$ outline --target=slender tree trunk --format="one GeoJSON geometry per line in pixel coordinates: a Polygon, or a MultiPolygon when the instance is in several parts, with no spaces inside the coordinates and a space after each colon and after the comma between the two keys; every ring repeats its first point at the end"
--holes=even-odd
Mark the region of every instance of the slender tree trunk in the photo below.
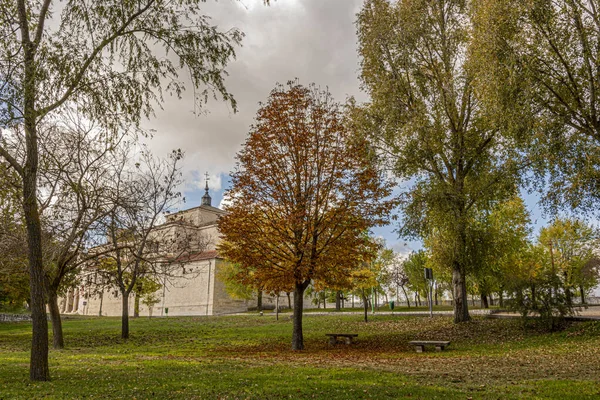
{"type": "Polygon", "coordinates": [[[100,297],[99,314],[97,315],[102,316],[103,299],[104,288],[103,287],[100,293],[100,297]]]}
{"type": "Polygon", "coordinates": [[[292,345],[292,350],[296,351],[304,349],[303,334],[302,328],[303,308],[304,293],[306,288],[310,282],[308,281],[301,284],[295,284],[294,297],[293,324],[292,345]]]}
{"type": "Polygon", "coordinates": [[[401,287],[404,294],[405,298],[406,299],[408,308],[410,308],[410,301],[406,291],[403,285],[402,287],[401,287]]]}
{"type": "Polygon", "coordinates": [[[258,289],[257,298],[257,307],[258,311],[262,311],[263,310],[263,306],[262,302],[263,298],[262,294],[262,289],[260,288],[258,289]]]}
{"type": "Polygon", "coordinates": [[[438,290],[437,285],[436,285],[434,293],[434,303],[437,307],[438,303],[438,290]]]}
{"type": "Polygon", "coordinates": [[[286,294],[288,301],[288,308],[291,309],[292,309],[291,299],[290,292],[286,292],[286,294]]]}
{"type": "Polygon", "coordinates": [[[580,292],[581,304],[585,304],[585,292],[583,286],[580,286],[579,288],[580,292]]]}
{"type": "Polygon", "coordinates": [[[134,302],[134,313],[133,317],[136,318],[140,317],[139,316],[140,304],[140,299],[138,294],[136,292],[134,302]]]}
{"type": "Polygon", "coordinates": [[[324,291],[320,294],[322,294],[323,302],[323,307],[325,311],[326,308],[326,302],[327,300],[325,291],[324,291]]]}
{"type": "Polygon", "coordinates": [[[60,311],[58,305],[58,296],[56,290],[50,287],[48,289],[48,304],[52,323],[53,335],[53,349],[64,349],[64,341],[60,311]]]}
{"type": "Polygon", "coordinates": [[[488,309],[489,308],[488,299],[487,295],[482,293],[480,296],[481,298],[481,304],[482,308],[488,309]]]}
{"type": "Polygon", "coordinates": [[[128,308],[129,300],[129,295],[126,291],[122,291],[122,328],[121,339],[129,339],[129,312],[128,308]]]}
{"type": "Polygon", "coordinates": [[[364,289],[362,289],[362,297],[364,308],[364,321],[365,323],[368,322],[368,298],[366,294],[364,289]]]}
{"type": "Polygon", "coordinates": [[[341,311],[341,291],[337,291],[335,301],[336,311],[341,311]]]}
{"type": "Polygon", "coordinates": [[[532,307],[535,311],[537,308],[537,301],[536,288],[535,284],[531,284],[531,295],[532,307]]]}
{"type": "Polygon", "coordinates": [[[502,289],[499,293],[499,305],[501,308],[504,307],[503,291],[502,289]]]}

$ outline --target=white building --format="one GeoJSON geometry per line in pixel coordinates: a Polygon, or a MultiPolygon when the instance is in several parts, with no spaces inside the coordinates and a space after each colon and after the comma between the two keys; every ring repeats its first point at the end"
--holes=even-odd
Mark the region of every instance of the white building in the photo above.
{"type": "MultiPolygon", "coordinates": [[[[150,308],[143,304],[139,303],[139,316],[148,316],[215,315],[247,311],[250,306],[256,306],[256,301],[234,300],[227,294],[224,283],[219,280],[217,275],[219,270],[225,263],[219,256],[216,250],[219,240],[217,221],[224,211],[212,206],[207,187],[200,206],[169,215],[164,223],[154,229],[173,235],[182,226],[175,221],[183,221],[194,226],[204,237],[209,239],[203,251],[192,255],[178,262],[182,270],[160,282],[164,286],[154,295],[158,302],[150,308]]],[[[61,313],[69,314],[117,316],[122,315],[122,301],[119,291],[114,288],[100,290],[94,283],[93,272],[88,271],[80,286],[69,290],[64,298],[58,300],[61,313]]],[[[134,316],[135,296],[132,292],[129,301],[129,315],[134,316]]]]}

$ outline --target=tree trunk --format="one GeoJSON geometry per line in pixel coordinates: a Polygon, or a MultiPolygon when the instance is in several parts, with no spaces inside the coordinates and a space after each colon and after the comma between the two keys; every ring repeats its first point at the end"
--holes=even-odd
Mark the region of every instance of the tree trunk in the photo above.
{"type": "Polygon", "coordinates": [[[263,306],[262,302],[263,298],[262,293],[262,289],[259,288],[258,290],[257,297],[257,307],[258,311],[262,311],[263,310],[263,306]]]}
{"type": "Polygon", "coordinates": [[[336,307],[336,311],[341,311],[341,291],[337,291],[336,294],[335,303],[336,307]]]}
{"type": "Polygon", "coordinates": [[[408,297],[405,289],[403,285],[401,288],[402,288],[405,298],[406,299],[408,308],[410,308],[410,302],[409,297],[408,297]]]}
{"type": "Polygon", "coordinates": [[[288,301],[288,308],[291,309],[292,309],[291,299],[290,292],[286,292],[286,294],[288,301]]]}
{"type": "Polygon", "coordinates": [[[481,296],[481,304],[482,308],[488,309],[489,308],[488,299],[487,295],[482,293],[480,296],[481,296]]]}
{"type": "Polygon", "coordinates": [[[41,227],[37,201],[37,137],[31,138],[36,135],[35,125],[26,120],[25,127],[27,146],[27,159],[23,182],[23,206],[28,238],[28,255],[30,279],[30,305],[32,321],[32,341],[30,363],[30,380],[35,381],[46,381],[50,380],[48,360],[48,324],[45,306],[45,278],[43,269],[42,254],[41,227]],[[32,140],[36,144],[31,144],[32,140]]]}
{"type": "Polygon", "coordinates": [[[581,304],[585,304],[585,292],[583,286],[580,286],[579,288],[580,292],[581,304]]]}
{"type": "Polygon", "coordinates": [[[129,296],[127,292],[122,292],[122,329],[121,338],[124,339],[128,339],[129,337],[129,315],[128,304],[129,296]]]}
{"type": "Polygon", "coordinates": [[[304,292],[310,281],[305,282],[300,284],[296,283],[294,293],[293,327],[292,342],[292,350],[297,351],[304,349],[303,335],[302,328],[303,306],[304,292]]]}
{"type": "Polygon", "coordinates": [[[531,295],[532,307],[535,311],[537,309],[536,288],[535,284],[531,284],[531,295]]]}
{"type": "Polygon", "coordinates": [[[437,307],[438,303],[438,291],[437,284],[434,291],[434,299],[435,297],[434,303],[437,307]]]}
{"type": "Polygon", "coordinates": [[[136,318],[140,317],[139,316],[140,304],[140,299],[138,294],[136,292],[135,296],[134,305],[134,313],[133,317],[136,318]]]}
{"type": "Polygon", "coordinates": [[[100,297],[99,314],[97,315],[102,316],[103,299],[104,288],[103,290],[103,287],[100,293],[100,297]]]}
{"type": "Polygon", "coordinates": [[[490,306],[494,306],[494,300],[493,295],[490,295],[489,298],[489,302],[490,306]]]}
{"type": "Polygon", "coordinates": [[[499,293],[499,305],[501,308],[504,307],[503,291],[501,290],[499,293]]]}
{"type": "Polygon", "coordinates": [[[327,300],[325,291],[322,292],[323,302],[323,307],[325,311],[326,308],[326,302],[327,300]]]}
{"type": "Polygon", "coordinates": [[[58,306],[58,296],[55,289],[48,287],[48,304],[52,323],[53,335],[53,349],[64,349],[64,340],[63,335],[62,324],[59,307],[58,306]]]}
{"type": "Polygon", "coordinates": [[[365,323],[368,322],[368,299],[364,289],[362,289],[362,297],[364,308],[364,321],[365,323]]]}
{"type": "Polygon", "coordinates": [[[467,296],[465,280],[460,268],[455,261],[452,276],[453,287],[454,301],[454,322],[456,323],[465,322],[470,320],[469,312],[468,311],[467,296]]]}

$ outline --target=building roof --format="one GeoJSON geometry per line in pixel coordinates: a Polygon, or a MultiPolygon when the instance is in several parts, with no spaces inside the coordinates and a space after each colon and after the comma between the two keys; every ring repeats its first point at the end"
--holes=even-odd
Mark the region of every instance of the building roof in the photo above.
{"type": "Polygon", "coordinates": [[[201,209],[218,214],[226,214],[226,211],[220,209],[216,207],[205,205],[201,205],[199,206],[198,206],[179,211],[168,215],[170,216],[174,216],[180,214],[189,212],[197,209],[201,209]]]}
{"type": "Polygon", "coordinates": [[[180,257],[175,261],[179,262],[184,262],[203,261],[213,259],[221,258],[216,250],[208,250],[210,251],[206,251],[180,257]]]}

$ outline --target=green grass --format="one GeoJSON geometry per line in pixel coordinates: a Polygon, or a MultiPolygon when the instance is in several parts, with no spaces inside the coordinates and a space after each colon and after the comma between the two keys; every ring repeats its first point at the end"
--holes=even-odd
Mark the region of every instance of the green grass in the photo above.
{"type": "Polygon", "coordinates": [[[83,398],[279,399],[288,398],[357,399],[434,398],[445,399],[578,398],[599,398],[600,322],[575,323],[562,332],[549,334],[534,330],[524,330],[519,320],[476,319],[468,324],[455,325],[446,317],[429,318],[374,315],[366,325],[357,315],[307,315],[304,319],[305,352],[290,351],[291,323],[287,315],[276,321],[272,315],[257,315],[222,317],[144,319],[131,320],[131,340],[119,340],[120,322],[118,318],[71,318],[64,321],[66,350],[50,352],[52,382],[32,383],[28,380],[28,353],[31,325],[27,323],[0,324],[0,399],[83,398]],[[416,354],[407,342],[416,339],[448,339],[453,343],[445,352],[416,354]],[[358,341],[351,346],[329,347],[324,333],[335,332],[359,333],[358,341]]]}

